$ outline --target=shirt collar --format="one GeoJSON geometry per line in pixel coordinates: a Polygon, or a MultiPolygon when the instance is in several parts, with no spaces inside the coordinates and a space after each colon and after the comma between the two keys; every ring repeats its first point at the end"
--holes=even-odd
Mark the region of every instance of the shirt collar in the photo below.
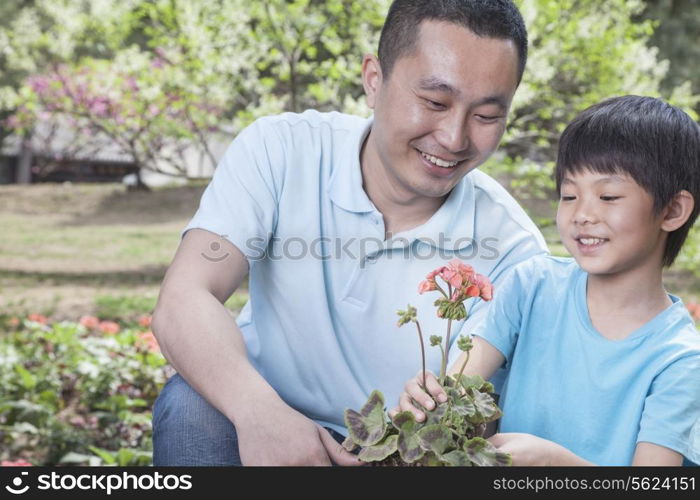
{"type": "Polygon", "coordinates": [[[452,190],[446,200],[427,222],[413,229],[396,234],[392,238],[404,238],[410,241],[419,239],[424,243],[434,247],[449,250],[459,250],[470,246],[474,243],[475,193],[472,174],[466,174],[452,190]]]}
{"type": "MultiPolygon", "coordinates": [[[[410,241],[418,239],[429,245],[447,250],[456,250],[468,247],[473,243],[475,212],[475,192],[472,174],[467,174],[453,189],[443,204],[427,222],[420,226],[393,236],[393,238],[404,238],[410,241]]],[[[363,188],[363,182],[360,161],[360,154],[363,143],[370,131],[374,117],[369,117],[364,124],[347,142],[337,160],[336,167],[330,177],[328,191],[331,201],[344,210],[356,213],[370,213],[376,210],[363,188]]]]}
{"type": "Polygon", "coordinates": [[[357,213],[373,212],[375,208],[363,188],[363,182],[360,161],[360,154],[363,143],[369,133],[373,120],[372,116],[365,121],[364,126],[356,130],[346,143],[339,156],[335,158],[337,164],[330,177],[328,191],[331,201],[344,210],[357,213]]]}

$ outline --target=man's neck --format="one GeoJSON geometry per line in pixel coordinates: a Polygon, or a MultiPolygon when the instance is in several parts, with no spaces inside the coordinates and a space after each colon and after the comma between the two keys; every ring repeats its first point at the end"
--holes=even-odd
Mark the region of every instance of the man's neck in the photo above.
{"type": "Polygon", "coordinates": [[[420,195],[411,191],[382,167],[381,161],[372,148],[367,146],[371,139],[371,132],[362,147],[360,158],[363,188],[378,211],[383,215],[386,233],[395,235],[401,232],[415,228],[427,222],[443,204],[447,197],[435,198],[420,195]]]}
{"type": "Polygon", "coordinates": [[[672,304],[663,285],[661,268],[657,266],[652,269],[639,269],[634,272],[611,275],[589,275],[586,295],[589,315],[594,326],[603,336],[612,340],[620,340],[625,338],[631,333],[651,320],[672,304]]]}

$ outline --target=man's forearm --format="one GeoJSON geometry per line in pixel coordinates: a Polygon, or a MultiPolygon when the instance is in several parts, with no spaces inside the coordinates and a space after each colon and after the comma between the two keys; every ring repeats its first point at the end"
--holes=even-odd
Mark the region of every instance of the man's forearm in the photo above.
{"type": "Polygon", "coordinates": [[[210,292],[171,293],[161,297],[154,313],[153,330],[165,357],[187,382],[236,425],[243,420],[254,419],[255,409],[252,404],[280,398],[273,389],[257,372],[248,360],[242,334],[230,312],[210,292]]]}

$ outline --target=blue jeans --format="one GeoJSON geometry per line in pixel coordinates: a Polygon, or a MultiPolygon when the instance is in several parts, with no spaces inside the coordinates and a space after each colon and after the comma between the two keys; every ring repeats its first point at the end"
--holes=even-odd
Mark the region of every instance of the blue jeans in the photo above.
{"type": "MultiPolygon", "coordinates": [[[[179,374],[175,374],[166,383],[153,407],[153,466],[241,466],[236,430],[231,421],[209,403],[186,382],[179,374]]],[[[342,442],[345,437],[331,429],[327,429],[338,442],[342,442]]]]}

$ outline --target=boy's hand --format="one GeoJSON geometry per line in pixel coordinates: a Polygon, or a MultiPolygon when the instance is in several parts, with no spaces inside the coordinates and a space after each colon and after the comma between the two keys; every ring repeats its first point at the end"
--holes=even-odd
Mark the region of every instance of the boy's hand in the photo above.
{"type": "Polygon", "coordinates": [[[411,411],[418,422],[422,422],[425,418],[425,414],[423,410],[431,410],[435,408],[435,401],[441,403],[447,401],[447,396],[434,374],[426,370],[425,382],[427,387],[427,392],[423,386],[423,373],[421,369],[415,377],[408,380],[405,385],[404,391],[399,398],[399,406],[389,411],[389,415],[392,419],[399,411],[411,411]]]}
{"type": "Polygon", "coordinates": [[[553,442],[530,434],[518,433],[498,433],[487,439],[500,451],[511,454],[513,466],[549,466],[558,465],[555,459],[561,447],[553,442]]]}

